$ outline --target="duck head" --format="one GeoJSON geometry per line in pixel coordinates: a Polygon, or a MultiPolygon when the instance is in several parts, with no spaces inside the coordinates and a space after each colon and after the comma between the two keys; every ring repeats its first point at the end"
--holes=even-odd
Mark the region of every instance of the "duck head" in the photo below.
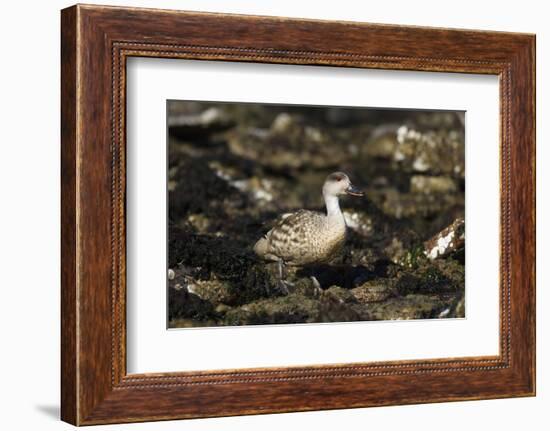
{"type": "Polygon", "coordinates": [[[339,196],[347,194],[353,196],[364,196],[364,192],[354,186],[351,182],[349,178],[345,173],[341,172],[334,172],[327,177],[323,186],[323,196],[339,196]]]}

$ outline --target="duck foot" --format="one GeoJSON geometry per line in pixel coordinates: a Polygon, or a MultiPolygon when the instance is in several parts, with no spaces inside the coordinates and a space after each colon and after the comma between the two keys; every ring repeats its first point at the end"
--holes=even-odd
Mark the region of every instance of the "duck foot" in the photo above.
{"type": "Polygon", "coordinates": [[[317,297],[323,292],[321,291],[323,291],[319,282],[315,276],[310,276],[314,289],[314,296],[317,297]]]}
{"type": "Polygon", "coordinates": [[[279,291],[285,295],[289,295],[290,293],[289,287],[292,289],[294,287],[294,283],[289,282],[284,280],[279,280],[277,284],[279,291]]]}

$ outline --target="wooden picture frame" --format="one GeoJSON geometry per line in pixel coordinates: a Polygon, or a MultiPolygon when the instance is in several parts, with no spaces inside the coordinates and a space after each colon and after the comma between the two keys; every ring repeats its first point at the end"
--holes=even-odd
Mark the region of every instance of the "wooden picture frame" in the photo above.
{"type": "Polygon", "coordinates": [[[535,395],[535,35],[341,22],[79,5],[62,10],[61,44],[62,170],[62,235],[61,416],[64,421],[78,425],[330,409],[525,396],[535,395]],[[500,354],[496,356],[276,368],[128,375],[126,371],[125,274],[125,134],[126,60],[132,56],[313,65],[402,70],[455,72],[499,75],[500,84],[501,191],[500,246],[500,354]]]}

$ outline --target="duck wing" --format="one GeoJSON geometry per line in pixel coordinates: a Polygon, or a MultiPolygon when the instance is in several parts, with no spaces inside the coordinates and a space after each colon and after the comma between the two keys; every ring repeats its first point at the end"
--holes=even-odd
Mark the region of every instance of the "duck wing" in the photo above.
{"type": "Polygon", "coordinates": [[[296,212],[282,215],[277,221],[275,225],[266,235],[268,253],[286,261],[300,261],[307,252],[308,245],[311,240],[320,230],[325,215],[317,212],[306,210],[301,210],[296,212]]]}

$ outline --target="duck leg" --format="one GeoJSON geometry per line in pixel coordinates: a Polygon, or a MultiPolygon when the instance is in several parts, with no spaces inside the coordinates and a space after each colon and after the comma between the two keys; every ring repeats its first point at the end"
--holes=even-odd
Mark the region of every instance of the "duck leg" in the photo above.
{"type": "Polygon", "coordinates": [[[318,297],[323,291],[321,286],[318,280],[315,275],[311,274],[310,279],[312,282],[314,290],[314,293],[315,297],[318,297]]]}
{"type": "Polygon", "coordinates": [[[279,259],[278,262],[278,286],[282,293],[286,295],[290,294],[288,287],[288,286],[292,284],[288,282],[285,280],[285,267],[283,259],[279,259]]]}
{"type": "Polygon", "coordinates": [[[284,267],[283,269],[284,264],[282,259],[279,259],[278,262],[278,278],[281,282],[284,278],[284,267]]]}

